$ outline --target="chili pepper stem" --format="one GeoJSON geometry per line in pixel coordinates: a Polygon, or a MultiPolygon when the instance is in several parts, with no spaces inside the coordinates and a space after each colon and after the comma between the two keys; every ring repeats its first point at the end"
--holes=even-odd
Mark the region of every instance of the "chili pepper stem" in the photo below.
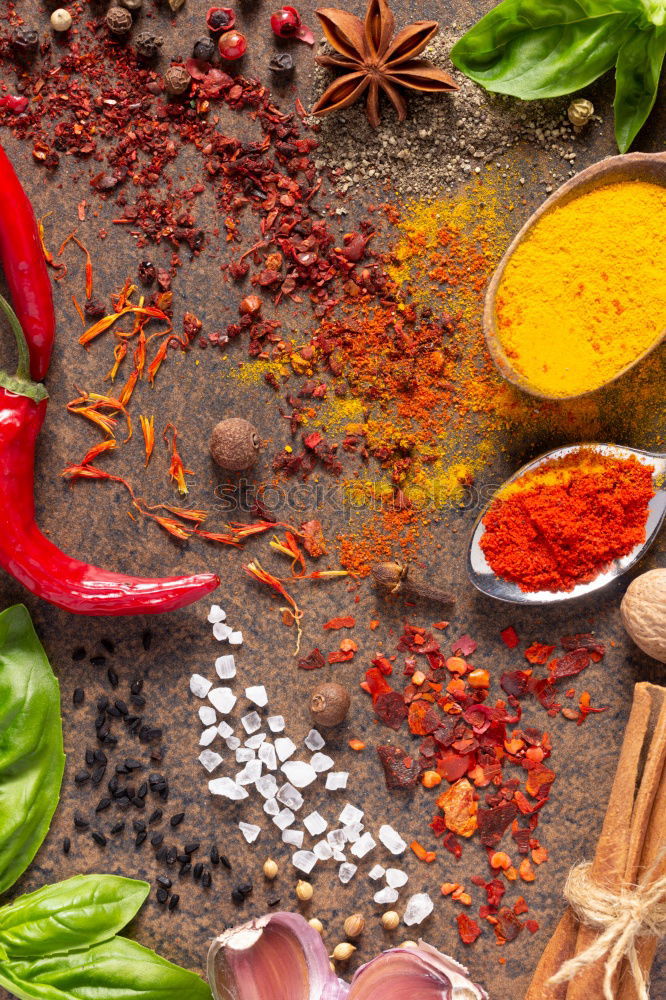
{"type": "Polygon", "coordinates": [[[30,355],[25,335],[17,316],[9,302],[0,294],[0,309],[5,315],[14,334],[18,356],[16,372],[13,376],[0,369],[0,384],[6,389],[21,395],[27,396],[37,403],[49,397],[44,386],[40,383],[32,381],[30,373],[30,355]]]}

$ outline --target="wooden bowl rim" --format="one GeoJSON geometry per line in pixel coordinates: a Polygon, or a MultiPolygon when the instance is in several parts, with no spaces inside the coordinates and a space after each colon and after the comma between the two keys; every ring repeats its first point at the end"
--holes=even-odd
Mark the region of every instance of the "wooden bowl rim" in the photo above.
{"type": "Polygon", "coordinates": [[[568,204],[581,194],[581,190],[595,190],[617,180],[644,180],[651,174],[653,182],[666,187],[666,151],[658,153],[633,153],[611,156],[588,167],[559,187],[529,218],[518,232],[508,247],[495,271],[486,291],[483,316],[484,335],[489,352],[495,365],[504,378],[522,391],[534,397],[551,401],[565,402],[589,396],[616,382],[650,355],[666,339],[666,328],[654,341],[650,347],[603,384],[582,393],[567,395],[553,395],[545,393],[534,387],[523,377],[516,372],[503,349],[496,331],[495,320],[495,300],[498,288],[507,265],[517,248],[536,224],[553,208],[568,204]]]}

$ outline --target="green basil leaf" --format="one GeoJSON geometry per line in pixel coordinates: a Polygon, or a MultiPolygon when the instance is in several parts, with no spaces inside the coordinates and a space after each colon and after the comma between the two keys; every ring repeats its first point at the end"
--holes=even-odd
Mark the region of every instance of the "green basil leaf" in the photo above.
{"type": "Polygon", "coordinates": [[[212,1000],[209,986],[197,975],[170,963],[153,952],[124,937],[117,937],[86,950],[61,956],[46,956],[36,959],[5,961],[0,966],[0,985],[22,1000],[141,1000],[212,1000]]]}
{"type": "Polygon", "coordinates": [[[640,0],[503,0],[456,43],[451,52],[451,59],[457,68],[488,90],[507,94],[526,100],[560,96],[583,88],[613,67],[627,30],[640,13],[640,0]]]}
{"type": "Polygon", "coordinates": [[[60,712],[59,687],[26,608],[21,604],[0,612],[0,894],[9,888],[30,864],[45,837],[58,801],[64,766],[62,731],[60,712]]]}
{"type": "Polygon", "coordinates": [[[614,105],[616,138],[619,150],[624,153],[629,149],[637,134],[645,123],[656,101],[661,73],[666,53],[666,29],[653,29],[652,31],[636,30],[628,37],[619,52],[616,69],[616,91],[614,105]]]}
{"type": "Polygon", "coordinates": [[[641,0],[641,4],[644,14],[644,18],[649,25],[653,25],[659,27],[666,25],[666,3],[662,0],[641,0]]]}
{"type": "Polygon", "coordinates": [[[94,945],[110,938],[120,931],[140,909],[150,890],[149,883],[111,875],[81,875],[22,896],[7,906],[0,908],[0,947],[10,959],[46,954],[64,953],[94,945]]]}

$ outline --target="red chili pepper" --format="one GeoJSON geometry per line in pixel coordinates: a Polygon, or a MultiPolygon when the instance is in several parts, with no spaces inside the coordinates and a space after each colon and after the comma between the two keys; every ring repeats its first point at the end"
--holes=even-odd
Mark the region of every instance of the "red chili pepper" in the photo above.
{"type": "Polygon", "coordinates": [[[30,356],[30,370],[33,380],[42,381],[48,372],[55,333],[55,319],[50,281],[34,214],[29,200],[4,150],[0,145],[0,258],[15,310],[28,345],[30,356]]]}
{"type": "Polygon", "coordinates": [[[44,420],[48,396],[42,385],[30,380],[28,347],[17,318],[6,301],[0,295],[0,306],[9,319],[17,342],[19,361],[16,377],[0,371],[0,565],[34,594],[60,607],[77,614],[114,615],[155,613],[177,609],[200,599],[217,587],[221,580],[213,574],[155,579],[134,577],[110,572],[69,557],[41,533],[34,520],[34,457],[36,440],[44,420]]]}

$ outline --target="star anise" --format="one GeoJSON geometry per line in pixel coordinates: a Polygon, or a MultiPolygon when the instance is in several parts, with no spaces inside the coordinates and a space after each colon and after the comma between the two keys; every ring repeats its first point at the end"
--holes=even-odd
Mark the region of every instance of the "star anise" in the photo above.
{"type": "Polygon", "coordinates": [[[450,76],[427,61],[417,58],[438,30],[438,23],[433,21],[419,21],[405,27],[394,36],[394,17],[385,0],[368,0],[365,22],[349,12],[333,8],[324,8],[316,11],[327,40],[340,56],[319,56],[316,61],[322,65],[346,70],[345,74],[337,78],[327,89],[312,109],[313,113],[321,116],[350,106],[367,92],[366,113],[371,125],[375,128],[380,124],[380,89],[386,94],[396,111],[400,122],[407,117],[407,105],[399,88],[435,93],[458,90],[457,86],[450,76]]]}

